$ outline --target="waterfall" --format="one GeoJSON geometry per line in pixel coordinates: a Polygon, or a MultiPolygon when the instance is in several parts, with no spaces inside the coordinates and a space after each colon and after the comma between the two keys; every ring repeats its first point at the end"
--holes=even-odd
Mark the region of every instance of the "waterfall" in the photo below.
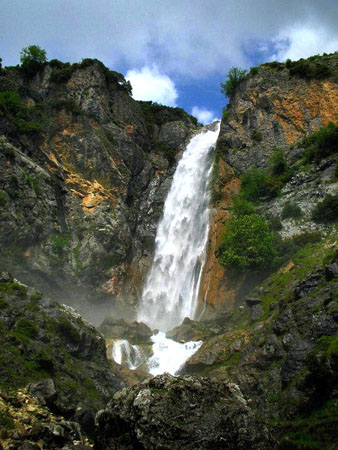
{"type": "Polygon", "coordinates": [[[206,253],[206,246],[209,229],[209,181],[212,168],[212,158],[211,151],[216,141],[219,131],[219,122],[213,131],[204,129],[197,135],[192,138],[179,162],[173,178],[172,185],[165,202],[163,216],[158,226],[155,243],[156,243],[154,259],[146,281],[138,311],[138,321],[145,323],[153,329],[157,328],[164,332],[180,324],[185,317],[194,318],[197,306],[199,289],[206,253]]]}
{"type": "Polygon", "coordinates": [[[147,357],[140,346],[130,344],[127,340],[116,340],[113,345],[112,352],[112,356],[115,362],[119,364],[124,364],[128,366],[132,370],[147,362],[147,357]]]}

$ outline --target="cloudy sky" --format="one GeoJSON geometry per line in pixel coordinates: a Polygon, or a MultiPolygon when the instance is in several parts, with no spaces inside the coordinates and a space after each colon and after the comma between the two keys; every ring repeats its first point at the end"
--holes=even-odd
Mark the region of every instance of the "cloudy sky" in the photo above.
{"type": "Polygon", "coordinates": [[[295,59],[338,50],[338,11],[337,0],[0,0],[0,55],[5,66],[18,64],[20,49],[35,43],[46,50],[49,59],[57,58],[63,61],[77,62],[86,57],[98,58],[110,68],[121,72],[132,82],[134,98],[156,101],[168,105],[182,107],[205,123],[220,115],[225,101],[218,87],[231,66],[247,68],[269,60],[283,61],[287,58],[295,59]]]}

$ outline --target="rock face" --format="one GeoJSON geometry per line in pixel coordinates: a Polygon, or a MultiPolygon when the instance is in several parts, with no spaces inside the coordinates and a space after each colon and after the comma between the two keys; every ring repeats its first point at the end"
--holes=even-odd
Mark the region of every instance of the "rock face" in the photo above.
{"type": "Polygon", "coordinates": [[[1,281],[7,278],[7,282],[0,282],[0,343],[2,350],[0,360],[0,387],[21,388],[29,384],[28,391],[38,399],[42,405],[47,405],[52,411],[69,417],[73,416],[77,408],[89,411],[98,410],[118,390],[126,385],[121,376],[119,366],[107,360],[104,338],[92,325],[85,321],[70,307],[61,305],[50,299],[43,296],[35,290],[19,283],[8,274],[1,274],[1,281]]]}
{"type": "Polygon", "coordinates": [[[218,149],[225,153],[227,162],[233,167],[241,171],[246,170],[254,166],[261,167],[266,167],[269,157],[276,146],[285,150],[305,136],[317,131],[319,127],[336,120],[335,114],[338,102],[337,83],[335,77],[338,67],[338,52],[334,54],[322,57],[318,64],[315,60],[308,59],[308,65],[325,64],[328,71],[327,75],[302,77],[295,75],[286,65],[263,64],[239,86],[232,98],[226,113],[226,120],[222,121],[221,129],[218,143],[218,149]]]}
{"type": "Polygon", "coordinates": [[[140,448],[147,450],[164,449],[172,450],[188,449],[257,449],[276,448],[267,428],[258,422],[239,389],[234,383],[213,382],[205,378],[190,376],[175,378],[166,374],[147,381],[129,390],[124,390],[116,394],[105,410],[100,411],[96,417],[96,438],[94,448],[102,450],[109,449],[129,450],[140,448]]]}
{"type": "MultiPolygon", "coordinates": [[[[301,140],[331,121],[336,122],[336,114],[338,107],[338,89],[335,75],[338,69],[338,53],[326,56],[310,58],[302,63],[295,63],[306,65],[308,72],[303,76],[297,76],[293,70],[284,64],[274,63],[263,64],[251,72],[248,76],[236,89],[223,116],[219,137],[217,141],[213,180],[213,209],[209,238],[207,259],[201,285],[200,310],[203,318],[212,318],[225,309],[229,311],[243,303],[243,298],[261,279],[257,277],[244,276],[235,277],[227,272],[220,264],[217,254],[225,224],[230,216],[232,203],[231,196],[239,192],[240,186],[239,176],[244,172],[255,167],[268,171],[270,157],[276,148],[282,149],[286,159],[291,166],[300,162],[302,155],[301,140]]],[[[334,195],[338,188],[335,172],[338,157],[334,155],[310,168],[297,168],[294,174],[281,190],[281,196],[262,203],[256,210],[266,218],[277,217],[281,220],[280,234],[284,239],[304,232],[325,231],[325,227],[312,221],[311,216],[314,206],[328,194],[334,195]],[[283,207],[290,202],[296,204],[301,210],[301,219],[282,218],[283,207]]]]}
{"type": "Polygon", "coordinates": [[[185,144],[196,128],[197,121],[182,110],[132,100],[123,76],[110,71],[95,59],[68,67],[54,60],[31,79],[24,78],[18,68],[3,70],[0,77],[0,93],[5,110],[0,117],[0,207],[0,244],[2,269],[10,268],[15,276],[60,300],[64,298],[98,325],[112,308],[117,313],[133,314],[145,274],[152,258],[156,228],[177,160],[185,144]]]}

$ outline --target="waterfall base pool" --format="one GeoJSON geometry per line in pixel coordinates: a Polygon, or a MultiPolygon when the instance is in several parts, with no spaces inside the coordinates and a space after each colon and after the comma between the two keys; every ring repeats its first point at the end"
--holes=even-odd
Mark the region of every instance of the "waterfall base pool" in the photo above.
{"type": "Polygon", "coordinates": [[[142,366],[142,369],[148,368],[148,373],[155,376],[166,372],[175,375],[182,366],[202,345],[202,341],[195,341],[180,343],[166,337],[165,332],[159,332],[151,337],[153,343],[152,348],[153,353],[148,357],[140,345],[132,345],[126,340],[116,340],[113,345],[112,357],[116,363],[127,366],[129,369],[134,370],[142,366]]]}

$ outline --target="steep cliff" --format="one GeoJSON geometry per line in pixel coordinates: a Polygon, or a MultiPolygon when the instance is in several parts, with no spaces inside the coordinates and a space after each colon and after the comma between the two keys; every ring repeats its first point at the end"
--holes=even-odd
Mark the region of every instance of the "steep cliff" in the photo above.
{"type": "Polygon", "coordinates": [[[85,60],[80,64],[69,65],[53,60],[30,79],[19,67],[3,69],[0,75],[0,156],[1,171],[0,186],[1,205],[0,210],[0,244],[2,269],[9,269],[21,280],[36,286],[60,300],[64,298],[97,324],[112,309],[117,313],[132,314],[152,255],[156,228],[179,154],[187,140],[197,127],[197,121],[179,108],[169,108],[147,102],[135,102],[130,95],[130,87],[121,74],[110,71],[97,60],[85,60]]]}
{"type": "MultiPolygon", "coordinates": [[[[213,180],[213,200],[214,212],[212,217],[208,256],[202,286],[200,309],[205,311],[204,317],[215,317],[215,311],[232,310],[237,301],[237,306],[245,294],[256,284],[264,278],[264,274],[235,276],[228,273],[221,265],[217,254],[225,224],[230,216],[232,203],[231,194],[238,194],[241,176],[252,169],[257,168],[268,173],[271,165],[271,159],[276,150],[281,151],[291,168],[290,178],[280,186],[278,195],[264,201],[257,205],[257,211],[267,218],[282,218],[280,235],[285,238],[307,231],[322,230],[321,226],[312,221],[311,214],[316,204],[328,194],[334,194],[338,191],[335,176],[336,157],[332,156],[324,161],[304,161],[305,143],[304,138],[312,134],[330,122],[337,122],[338,98],[337,76],[338,66],[338,53],[329,55],[317,56],[296,62],[280,63],[268,63],[252,69],[245,79],[235,90],[223,115],[219,137],[217,142],[213,180]],[[297,220],[281,217],[283,209],[290,201],[301,208],[302,218],[297,220]]],[[[271,185],[277,181],[272,179],[271,185]]]]}

